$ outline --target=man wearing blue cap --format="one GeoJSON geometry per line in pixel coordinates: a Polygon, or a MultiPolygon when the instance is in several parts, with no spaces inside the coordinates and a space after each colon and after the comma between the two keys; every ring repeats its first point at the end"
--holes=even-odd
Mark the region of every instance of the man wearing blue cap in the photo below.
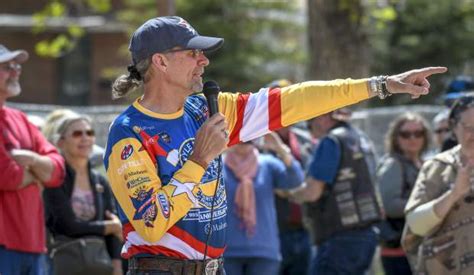
{"type": "Polygon", "coordinates": [[[64,176],[64,161],[53,145],[47,142],[37,127],[29,122],[25,114],[18,110],[5,106],[7,99],[19,95],[21,91],[19,80],[21,73],[21,64],[28,60],[28,53],[23,50],[11,51],[0,43],[0,180],[0,274],[46,274],[46,253],[45,226],[43,204],[41,196],[43,188],[56,187],[60,185],[64,176]]]}
{"type": "Polygon", "coordinates": [[[410,71],[399,75],[374,77],[369,79],[353,80],[349,79],[320,82],[305,82],[282,88],[265,88],[256,93],[241,94],[219,93],[218,98],[219,113],[209,118],[207,104],[204,96],[192,94],[203,90],[202,76],[209,61],[205,53],[219,49],[224,39],[199,35],[188,22],[178,16],[152,18],[138,28],[132,36],[129,48],[132,56],[132,63],[128,68],[129,74],[120,76],[113,85],[113,97],[120,97],[142,85],[144,94],[114,120],[111,126],[104,161],[111,186],[119,205],[119,216],[123,225],[124,245],[121,256],[128,259],[131,275],[143,272],[168,272],[174,274],[220,274],[224,271],[222,257],[225,247],[225,233],[233,228],[227,228],[226,216],[227,210],[224,184],[221,179],[221,163],[218,157],[226,148],[240,142],[245,142],[286,126],[377,95],[381,98],[397,93],[407,93],[415,97],[429,93],[429,83],[426,78],[432,74],[445,72],[446,68],[436,67],[410,71]]]}

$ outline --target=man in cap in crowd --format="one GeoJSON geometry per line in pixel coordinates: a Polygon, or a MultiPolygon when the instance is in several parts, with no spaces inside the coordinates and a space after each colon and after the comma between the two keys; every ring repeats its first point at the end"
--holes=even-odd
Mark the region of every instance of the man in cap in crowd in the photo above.
{"type": "Polygon", "coordinates": [[[11,51],[0,43],[0,161],[1,165],[0,174],[1,181],[0,190],[0,274],[46,274],[47,270],[44,213],[41,192],[44,187],[55,187],[61,184],[64,174],[64,161],[53,145],[47,142],[37,127],[28,121],[27,116],[20,111],[5,106],[7,99],[19,95],[21,91],[19,80],[23,63],[28,60],[28,53],[23,50],[11,51]]]}
{"type": "Polygon", "coordinates": [[[114,97],[122,97],[133,89],[143,85],[144,94],[115,119],[110,129],[104,160],[111,187],[119,205],[119,217],[122,221],[125,243],[121,255],[128,259],[131,274],[154,271],[178,274],[222,273],[223,265],[221,258],[225,248],[226,216],[226,198],[224,184],[221,180],[221,162],[218,157],[228,146],[251,140],[283,127],[377,95],[382,98],[392,93],[408,93],[416,97],[428,93],[429,84],[426,78],[431,74],[444,72],[447,68],[437,67],[420,69],[397,75],[357,80],[339,80],[323,82],[305,82],[283,88],[261,89],[258,93],[248,94],[218,93],[218,113],[210,117],[204,96],[192,94],[203,89],[202,74],[210,62],[205,53],[219,49],[223,43],[223,38],[200,36],[188,22],[178,16],[152,18],[134,32],[129,47],[132,57],[132,63],[128,68],[129,74],[118,77],[113,86],[114,97]]]}

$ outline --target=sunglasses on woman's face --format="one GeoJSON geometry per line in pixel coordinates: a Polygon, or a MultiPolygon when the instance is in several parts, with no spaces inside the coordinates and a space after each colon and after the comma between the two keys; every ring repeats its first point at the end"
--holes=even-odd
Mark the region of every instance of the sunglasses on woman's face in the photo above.
{"type": "Polygon", "coordinates": [[[424,136],[424,131],[422,130],[417,130],[413,131],[401,131],[397,134],[402,138],[404,139],[415,138],[420,138],[424,136]]]}
{"type": "Polygon", "coordinates": [[[84,135],[90,137],[91,137],[95,136],[95,131],[92,129],[88,129],[90,130],[76,130],[71,133],[71,136],[75,138],[78,138],[83,136],[84,135]]]}

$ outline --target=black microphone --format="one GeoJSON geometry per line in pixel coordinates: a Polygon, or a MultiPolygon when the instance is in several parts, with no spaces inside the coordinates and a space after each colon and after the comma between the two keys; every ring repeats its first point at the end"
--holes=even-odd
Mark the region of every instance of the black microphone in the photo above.
{"type": "MultiPolygon", "coordinates": [[[[220,92],[220,88],[218,84],[214,80],[209,80],[204,83],[203,88],[203,92],[206,98],[209,111],[209,117],[210,117],[219,111],[218,108],[218,93],[220,92]]],[[[209,224],[209,229],[207,233],[204,252],[203,257],[203,261],[205,260],[208,252],[208,246],[210,238],[212,232],[213,214],[214,210],[217,191],[220,184],[221,176],[221,170],[222,160],[219,154],[217,164],[217,181],[215,185],[214,193],[211,204],[210,219],[209,224]]],[[[204,270],[203,275],[205,272],[205,265],[203,265],[202,268],[204,270]]]]}
{"type": "Polygon", "coordinates": [[[210,80],[206,82],[205,82],[203,86],[203,92],[207,100],[207,102],[209,110],[209,117],[210,117],[219,111],[218,108],[218,93],[220,92],[220,88],[216,81],[212,81],[214,80],[210,80]]]}

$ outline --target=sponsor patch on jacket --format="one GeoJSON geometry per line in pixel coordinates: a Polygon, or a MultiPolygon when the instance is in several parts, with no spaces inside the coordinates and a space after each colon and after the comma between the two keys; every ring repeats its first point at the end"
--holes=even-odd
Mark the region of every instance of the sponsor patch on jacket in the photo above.
{"type": "Polygon", "coordinates": [[[166,195],[162,193],[158,193],[157,196],[159,202],[160,208],[161,206],[162,213],[165,218],[169,218],[170,213],[170,209],[168,200],[166,199],[166,195]]]}
{"type": "Polygon", "coordinates": [[[169,144],[171,141],[171,137],[168,133],[164,132],[160,132],[158,135],[163,142],[169,144]]]}
{"type": "Polygon", "coordinates": [[[133,220],[143,220],[145,226],[150,227],[154,227],[153,224],[157,216],[157,211],[156,200],[153,194],[153,188],[147,191],[144,187],[139,187],[134,193],[131,198],[133,206],[135,210],[133,220]]]}
{"type": "Polygon", "coordinates": [[[144,161],[141,159],[137,159],[135,160],[130,160],[122,163],[120,167],[117,168],[117,173],[120,175],[122,175],[127,169],[135,167],[144,166],[144,161]]]}
{"type": "Polygon", "coordinates": [[[142,175],[147,173],[147,171],[145,170],[138,170],[136,171],[131,171],[127,173],[124,174],[124,179],[127,180],[129,179],[129,177],[137,176],[142,175]]]}
{"type": "Polygon", "coordinates": [[[140,185],[151,181],[150,177],[146,176],[139,176],[139,177],[132,179],[128,180],[126,183],[127,188],[130,189],[134,188],[140,185]]]}
{"type": "Polygon", "coordinates": [[[128,159],[133,153],[134,149],[133,151],[133,146],[130,144],[129,144],[125,146],[124,147],[121,153],[121,159],[124,160],[128,159]]]}

